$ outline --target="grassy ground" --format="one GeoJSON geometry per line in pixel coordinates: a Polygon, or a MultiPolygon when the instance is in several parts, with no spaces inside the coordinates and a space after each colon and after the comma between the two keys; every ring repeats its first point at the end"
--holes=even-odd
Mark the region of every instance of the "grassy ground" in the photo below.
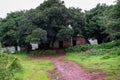
{"type": "Polygon", "coordinates": [[[47,60],[34,60],[29,58],[26,54],[20,54],[22,53],[18,54],[13,54],[13,56],[17,57],[19,59],[23,69],[22,71],[15,74],[15,77],[19,80],[44,80],[42,79],[46,80],[50,80],[47,72],[49,70],[53,70],[54,68],[53,63],[52,65],[51,61],[47,60]]]}
{"type": "Polygon", "coordinates": [[[79,52],[67,52],[67,54],[65,58],[68,60],[71,60],[80,64],[83,68],[88,69],[101,69],[103,70],[108,74],[110,75],[105,79],[108,80],[120,80],[120,61],[119,63],[120,59],[120,48],[118,47],[119,48],[104,49],[93,49],[85,51],[79,52]]]}

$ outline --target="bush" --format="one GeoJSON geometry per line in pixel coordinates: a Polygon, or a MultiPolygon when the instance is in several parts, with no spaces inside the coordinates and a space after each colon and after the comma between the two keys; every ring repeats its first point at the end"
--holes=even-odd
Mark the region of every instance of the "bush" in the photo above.
{"type": "Polygon", "coordinates": [[[66,49],[67,52],[80,52],[85,51],[91,49],[92,49],[92,45],[88,44],[87,45],[77,46],[71,47],[66,49]]]}
{"type": "Polygon", "coordinates": [[[8,48],[2,53],[5,53],[10,54],[11,53],[9,49],[8,48]]]}
{"type": "Polygon", "coordinates": [[[12,72],[8,69],[1,69],[0,67],[0,80],[13,80],[13,72],[12,72]]]}
{"type": "Polygon", "coordinates": [[[54,50],[34,50],[36,51],[31,51],[31,54],[36,55],[55,55],[56,53],[56,51],[54,50]]]}
{"type": "Polygon", "coordinates": [[[99,48],[110,49],[116,47],[120,47],[120,41],[117,41],[115,42],[104,43],[96,46],[98,47],[96,48],[101,49],[99,48]]]}
{"type": "Polygon", "coordinates": [[[80,52],[89,50],[94,49],[102,49],[100,50],[105,49],[110,49],[116,47],[120,47],[120,41],[118,41],[114,42],[104,43],[99,45],[95,44],[93,45],[89,44],[80,46],[76,46],[72,47],[66,49],[67,52],[71,53],[76,52],[80,52]]]}
{"type": "Polygon", "coordinates": [[[23,68],[21,66],[18,59],[7,54],[4,54],[0,53],[0,80],[14,80],[14,72],[19,71],[23,68]]]}
{"type": "Polygon", "coordinates": [[[100,55],[104,54],[109,50],[103,49],[94,49],[87,51],[86,54],[93,55],[100,55]]]}
{"type": "Polygon", "coordinates": [[[116,56],[120,56],[120,48],[118,47],[116,48],[114,48],[110,49],[109,53],[108,54],[116,56]]]}

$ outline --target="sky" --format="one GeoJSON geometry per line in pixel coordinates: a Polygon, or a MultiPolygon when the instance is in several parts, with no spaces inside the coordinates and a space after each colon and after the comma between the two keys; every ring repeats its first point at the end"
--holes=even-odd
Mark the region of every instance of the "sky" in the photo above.
{"type": "MultiPolygon", "coordinates": [[[[32,8],[34,9],[35,8],[41,4],[41,2],[42,4],[44,0],[0,0],[0,16],[1,18],[5,18],[7,14],[8,13],[16,11],[24,10],[28,10],[32,8]]],[[[108,5],[114,4],[115,0],[61,0],[65,2],[66,7],[78,7],[82,9],[84,11],[85,10],[89,10],[93,8],[99,3],[106,3],[108,5]]]]}

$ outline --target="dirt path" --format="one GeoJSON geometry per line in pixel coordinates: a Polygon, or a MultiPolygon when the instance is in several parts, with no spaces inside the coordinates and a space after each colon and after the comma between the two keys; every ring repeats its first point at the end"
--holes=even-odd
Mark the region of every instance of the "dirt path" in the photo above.
{"type": "Polygon", "coordinates": [[[64,61],[55,61],[55,64],[58,70],[62,75],[58,77],[58,80],[62,78],[66,80],[91,80],[91,78],[89,74],[85,73],[86,72],[82,70],[78,65],[74,63],[69,61],[70,62],[64,61]]]}
{"type": "Polygon", "coordinates": [[[64,60],[65,52],[63,49],[58,49],[56,53],[58,54],[54,56],[40,57],[35,58],[37,57],[33,57],[36,59],[47,59],[51,60],[56,67],[56,69],[51,71],[48,71],[48,72],[50,76],[51,80],[105,80],[103,79],[107,76],[101,71],[103,70],[87,70],[89,71],[84,70],[80,67],[81,66],[71,61],[68,61],[64,60]],[[99,74],[97,74],[94,73],[98,73],[99,74]],[[94,75],[92,74],[96,74],[95,75],[94,75]]]}
{"type": "MultiPolygon", "coordinates": [[[[69,61],[67,61],[63,60],[64,56],[61,56],[54,58],[53,64],[54,63],[56,67],[58,72],[60,72],[60,75],[58,75],[56,80],[91,80],[91,76],[83,70],[82,69],[79,65],[73,62],[69,61]]],[[[66,53],[63,51],[65,50],[57,50],[57,53],[60,54],[66,53]]]]}

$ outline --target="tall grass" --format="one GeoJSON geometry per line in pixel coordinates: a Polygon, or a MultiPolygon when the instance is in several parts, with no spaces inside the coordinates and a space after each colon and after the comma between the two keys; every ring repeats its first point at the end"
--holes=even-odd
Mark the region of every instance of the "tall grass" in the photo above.
{"type": "Polygon", "coordinates": [[[20,71],[22,68],[20,63],[18,59],[14,57],[7,54],[2,54],[1,52],[0,57],[0,80],[14,80],[14,73],[20,71]]]}
{"type": "Polygon", "coordinates": [[[99,45],[95,44],[93,45],[89,44],[80,46],[76,46],[72,47],[66,49],[66,51],[70,53],[71,52],[79,52],[86,51],[92,49],[110,49],[116,47],[120,47],[120,41],[118,41],[114,42],[104,43],[99,45]]]}
{"type": "MultiPolygon", "coordinates": [[[[51,61],[49,60],[37,59],[33,59],[29,57],[26,53],[27,52],[21,51],[23,52],[19,52],[15,54],[13,54],[11,55],[19,59],[21,63],[23,70],[20,72],[16,72],[15,75],[16,80],[50,80],[48,73],[48,70],[53,70],[55,68],[51,61]]],[[[37,55],[37,52],[36,53],[37,55]]]]}
{"type": "Polygon", "coordinates": [[[117,42],[103,43],[105,44],[97,45],[90,45],[78,46],[72,47],[67,49],[67,52],[66,59],[74,61],[78,63],[85,69],[101,69],[107,73],[108,74],[110,75],[105,79],[108,80],[120,80],[120,61],[119,63],[120,59],[120,43],[118,40],[117,42]],[[83,48],[85,49],[82,49],[83,48]]]}
{"type": "Polygon", "coordinates": [[[30,54],[35,55],[55,55],[56,53],[56,51],[54,50],[35,50],[30,52],[32,53],[30,54]]]}

